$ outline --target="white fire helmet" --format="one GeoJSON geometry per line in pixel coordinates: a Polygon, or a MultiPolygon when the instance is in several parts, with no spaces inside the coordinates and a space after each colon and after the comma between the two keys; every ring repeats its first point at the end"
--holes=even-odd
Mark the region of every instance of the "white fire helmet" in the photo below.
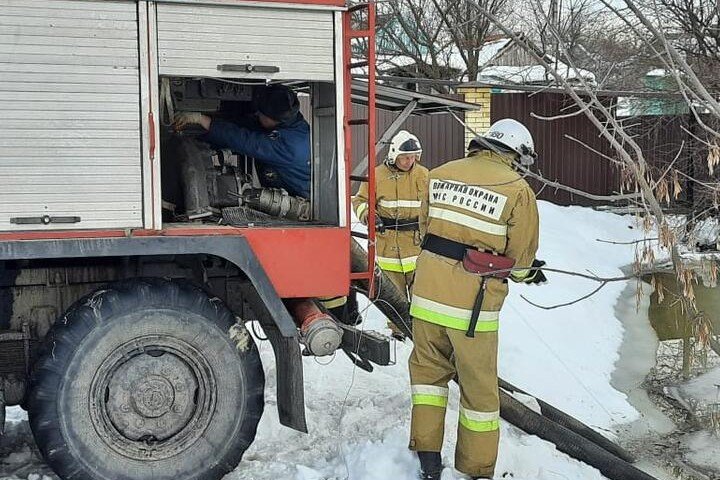
{"type": "Polygon", "coordinates": [[[391,141],[386,161],[387,165],[394,165],[398,155],[415,153],[419,155],[422,153],[422,147],[417,137],[407,131],[403,130],[394,135],[391,141]]]}
{"type": "Polygon", "coordinates": [[[499,148],[503,150],[509,150],[517,153],[521,164],[527,166],[532,165],[537,157],[534,147],[534,141],[530,132],[523,124],[513,119],[502,119],[493,123],[485,134],[474,138],[469,144],[468,149],[470,151],[481,149],[497,150],[499,148]]]}

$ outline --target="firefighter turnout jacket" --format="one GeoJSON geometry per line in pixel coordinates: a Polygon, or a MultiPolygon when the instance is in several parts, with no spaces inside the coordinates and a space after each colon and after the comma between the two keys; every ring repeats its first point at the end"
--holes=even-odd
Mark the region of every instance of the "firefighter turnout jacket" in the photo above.
{"type": "MultiPolygon", "coordinates": [[[[451,258],[423,249],[418,258],[411,307],[415,345],[410,361],[413,409],[410,448],[419,451],[440,451],[443,440],[443,429],[449,380],[458,379],[461,393],[455,468],[471,476],[491,477],[494,470],[498,447],[499,407],[497,372],[497,335],[500,310],[508,291],[507,280],[480,276],[465,270],[461,259],[451,258]],[[468,331],[477,298],[483,299],[472,338],[468,331]],[[478,297],[482,287],[484,296],[478,297]]],[[[428,196],[424,199],[421,211],[421,226],[429,239],[434,236],[455,244],[513,258],[518,269],[511,277],[519,281],[529,274],[538,244],[538,214],[535,196],[529,185],[511,166],[514,155],[484,150],[465,158],[447,163],[430,172],[428,196]]]]}
{"type": "MultiPolygon", "coordinates": [[[[422,199],[427,191],[428,169],[416,162],[410,170],[406,172],[385,164],[378,165],[375,170],[376,192],[375,205],[378,218],[382,219],[385,229],[377,232],[377,264],[383,271],[400,275],[390,275],[395,284],[399,283],[395,279],[400,276],[414,273],[421,240],[418,224],[422,199]]],[[[352,201],[353,207],[357,217],[367,225],[368,207],[368,183],[362,183],[357,194],[352,201]]]]}

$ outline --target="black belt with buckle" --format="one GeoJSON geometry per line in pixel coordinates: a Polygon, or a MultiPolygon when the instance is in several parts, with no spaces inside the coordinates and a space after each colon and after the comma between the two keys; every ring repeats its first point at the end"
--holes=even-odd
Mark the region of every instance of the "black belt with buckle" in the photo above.
{"type": "Polygon", "coordinates": [[[419,230],[419,221],[418,217],[411,218],[405,219],[398,219],[386,217],[378,216],[378,218],[382,221],[384,229],[388,229],[400,231],[414,231],[419,230]]]}

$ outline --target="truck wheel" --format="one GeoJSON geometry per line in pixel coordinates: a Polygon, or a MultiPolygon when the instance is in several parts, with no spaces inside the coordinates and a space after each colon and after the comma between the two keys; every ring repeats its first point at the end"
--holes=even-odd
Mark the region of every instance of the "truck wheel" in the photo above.
{"type": "Polygon", "coordinates": [[[141,279],[122,282],[97,291],[77,302],[53,327],[45,339],[33,374],[28,406],[30,423],[37,445],[51,468],[63,479],[219,479],[236,467],[254,438],[264,406],[264,375],[256,346],[245,328],[222,302],[190,284],[154,279],[141,279]]]}

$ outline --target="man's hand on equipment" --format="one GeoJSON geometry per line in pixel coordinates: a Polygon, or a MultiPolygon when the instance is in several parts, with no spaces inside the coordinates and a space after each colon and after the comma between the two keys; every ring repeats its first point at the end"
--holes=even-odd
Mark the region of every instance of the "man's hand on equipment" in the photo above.
{"type": "Polygon", "coordinates": [[[381,218],[377,216],[375,218],[375,229],[377,232],[384,233],[385,231],[385,225],[381,218]]]}
{"type": "Polygon", "coordinates": [[[523,283],[530,284],[538,284],[536,285],[547,283],[547,278],[540,268],[546,264],[545,261],[534,259],[529,275],[522,280],[523,283]]]}
{"type": "Polygon", "coordinates": [[[173,126],[176,131],[182,130],[188,126],[194,124],[203,126],[205,129],[209,129],[210,118],[198,112],[180,112],[175,115],[173,122],[173,126]]]}

